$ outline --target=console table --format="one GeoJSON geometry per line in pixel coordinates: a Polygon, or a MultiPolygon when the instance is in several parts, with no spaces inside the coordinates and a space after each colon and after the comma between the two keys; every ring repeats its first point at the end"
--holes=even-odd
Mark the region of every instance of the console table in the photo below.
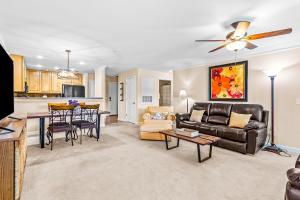
{"type": "Polygon", "coordinates": [[[26,119],[22,119],[18,120],[10,119],[6,118],[1,122],[1,126],[14,130],[14,132],[0,134],[0,196],[0,200],[16,200],[20,199],[20,196],[22,189],[23,180],[26,161],[26,153],[27,149],[26,144],[26,119]]]}

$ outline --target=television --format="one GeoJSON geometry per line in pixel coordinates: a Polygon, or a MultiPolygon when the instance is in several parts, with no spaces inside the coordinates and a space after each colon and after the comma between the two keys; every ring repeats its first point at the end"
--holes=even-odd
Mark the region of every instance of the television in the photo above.
{"type": "Polygon", "coordinates": [[[0,43],[0,102],[1,100],[0,109],[0,121],[6,117],[14,112],[14,70],[13,61],[5,50],[0,43]]]}
{"type": "Polygon", "coordinates": [[[85,97],[85,87],[80,85],[73,85],[63,84],[62,95],[64,97],[85,97]]]}

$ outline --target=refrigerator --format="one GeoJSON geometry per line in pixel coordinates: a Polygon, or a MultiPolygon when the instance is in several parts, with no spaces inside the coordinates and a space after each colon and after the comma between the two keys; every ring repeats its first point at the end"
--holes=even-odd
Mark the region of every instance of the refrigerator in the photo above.
{"type": "Polygon", "coordinates": [[[71,85],[63,84],[62,89],[62,96],[65,97],[85,97],[85,87],[80,85],[71,85]]]}

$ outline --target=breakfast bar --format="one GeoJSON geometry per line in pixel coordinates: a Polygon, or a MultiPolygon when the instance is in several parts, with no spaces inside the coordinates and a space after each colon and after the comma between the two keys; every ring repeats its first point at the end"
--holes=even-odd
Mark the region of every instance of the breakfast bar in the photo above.
{"type": "MultiPolygon", "coordinates": [[[[45,128],[48,126],[49,122],[47,119],[51,116],[48,109],[48,103],[66,103],[70,100],[76,100],[76,101],[88,104],[100,104],[99,112],[97,118],[97,127],[96,132],[98,137],[100,133],[100,127],[105,125],[105,118],[110,113],[105,111],[105,102],[102,97],[96,98],[66,98],[62,97],[50,98],[28,97],[15,97],[15,111],[14,116],[19,117],[28,118],[27,125],[28,144],[40,144],[41,148],[45,147],[44,146],[44,142],[45,128]]],[[[61,135],[60,138],[65,136],[61,135]]]]}

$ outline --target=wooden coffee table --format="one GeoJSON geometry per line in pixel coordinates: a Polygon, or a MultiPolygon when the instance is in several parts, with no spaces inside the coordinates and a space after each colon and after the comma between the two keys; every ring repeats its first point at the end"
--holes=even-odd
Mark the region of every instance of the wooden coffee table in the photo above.
{"type": "Polygon", "coordinates": [[[213,136],[209,135],[201,134],[198,136],[193,138],[184,136],[179,134],[176,134],[176,130],[163,130],[165,131],[160,131],[161,134],[164,134],[165,138],[166,149],[169,150],[179,147],[179,143],[180,139],[183,140],[193,143],[197,144],[198,160],[200,163],[209,159],[212,155],[212,150],[213,144],[219,140],[221,139],[218,137],[213,136]],[[208,145],[210,146],[209,155],[209,156],[203,159],[201,158],[200,145],[203,146],[208,145]],[[167,136],[174,137],[172,138],[177,138],[177,143],[175,146],[171,146],[171,148],[168,143],[169,142],[167,136]]]}

